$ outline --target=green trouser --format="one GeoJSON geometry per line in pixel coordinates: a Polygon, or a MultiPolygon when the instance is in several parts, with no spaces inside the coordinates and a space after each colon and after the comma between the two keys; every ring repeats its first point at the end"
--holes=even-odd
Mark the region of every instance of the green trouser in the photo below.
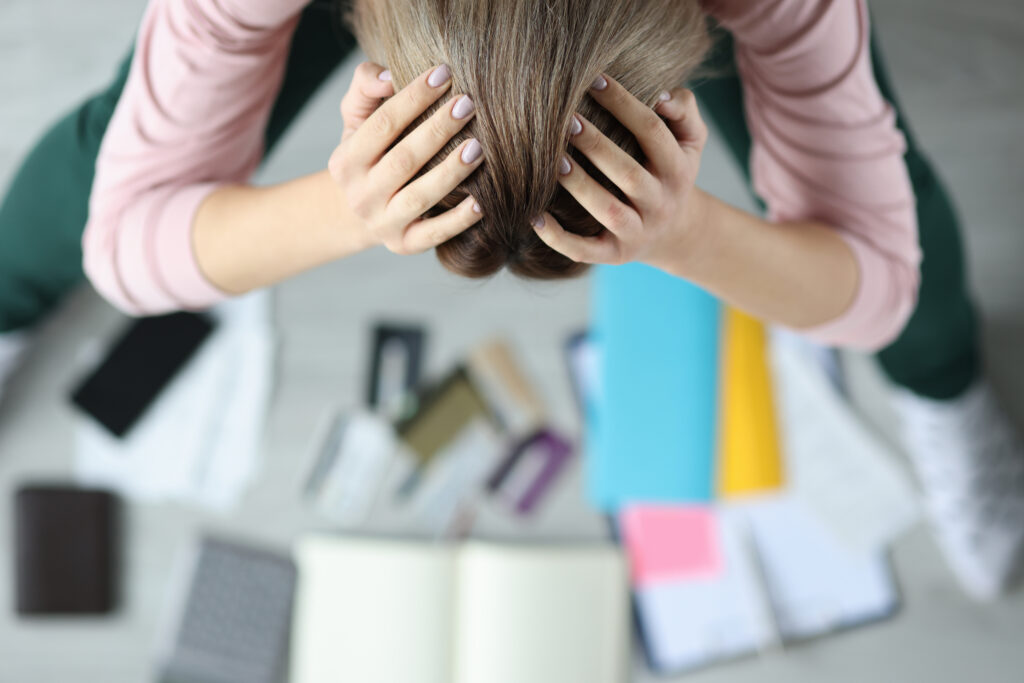
{"type": "MultiPolygon", "coordinates": [[[[111,84],[56,123],[32,149],[15,176],[0,206],[0,332],[31,326],[53,308],[76,285],[84,280],[81,243],[99,146],[126,81],[132,54],[129,50],[111,84]]],[[[272,109],[265,135],[266,154],[270,153],[307,101],[356,45],[354,38],[342,29],[338,11],[341,5],[337,0],[318,0],[307,6],[296,29],[282,87],[272,109]]]]}
{"type": "MultiPolygon", "coordinates": [[[[83,280],[81,242],[98,148],[127,77],[130,56],[123,61],[114,83],[57,123],[36,145],[21,166],[0,207],[0,332],[30,326],[51,310],[70,289],[83,280]]],[[[928,397],[949,398],[961,392],[979,372],[975,315],[967,295],[957,217],[941,185],[925,158],[921,155],[894,98],[876,46],[872,45],[875,74],[884,96],[898,108],[898,124],[909,143],[905,157],[916,194],[923,262],[918,306],[900,337],[877,355],[883,369],[894,382],[928,397]]],[[[282,88],[275,103],[265,134],[268,155],[309,98],[356,45],[353,38],[339,27],[334,0],[312,3],[304,12],[295,33],[282,88]]],[[[716,77],[695,86],[704,113],[719,129],[740,166],[749,176],[748,161],[751,142],[744,115],[741,88],[732,63],[732,43],[727,38],[718,44],[709,61],[716,77]]]]}

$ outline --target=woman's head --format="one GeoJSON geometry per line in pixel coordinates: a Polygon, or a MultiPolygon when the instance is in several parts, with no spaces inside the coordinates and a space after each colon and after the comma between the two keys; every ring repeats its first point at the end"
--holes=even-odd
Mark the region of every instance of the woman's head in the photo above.
{"type": "MultiPolygon", "coordinates": [[[[453,93],[468,93],[477,105],[476,117],[427,165],[427,171],[468,137],[476,137],[483,146],[486,162],[430,213],[453,207],[470,193],[483,208],[483,219],[466,231],[437,247],[438,258],[448,270],[470,277],[485,277],[505,267],[524,277],[551,279],[573,276],[584,268],[544,244],[531,228],[530,219],[548,210],[568,232],[596,236],[603,228],[557,182],[557,161],[568,152],[589,174],[621,197],[617,189],[568,143],[572,113],[579,112],[628,153],[642,160],[641,150],[632,135],[586,94],[596,75],[606,72],[642,101],[653,107],[660,92],[681,85],[701,59],[709,43],[704,17],[697,0],[355,0],[351,17],[355,33],[370,59],[389,67],[397,90],[434,64],[447,63],[453,71],[453,93]]],[[[435,111],[440,102],[427,111],[415,126],[435,111]]]]}

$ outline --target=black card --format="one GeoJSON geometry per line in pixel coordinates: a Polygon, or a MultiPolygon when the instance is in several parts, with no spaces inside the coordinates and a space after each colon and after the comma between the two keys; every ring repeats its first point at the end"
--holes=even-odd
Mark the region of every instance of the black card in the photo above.
{"type": "Polygon", "coordinates": [[[425,343],[425,332],[421,327],[380,324],[374,328],[372,359],[367,385],[367,402],[370,407],[387,411],[398,410],[393,404],[414,390],[420,382],[425,343]]]}
{"type": "Polygon", "coordinates": [[[16,604],[18,614],[102,614],[112,610],[115,604],[116,558],[116,539],[119,525],[117,499],[108,492],[60,486],[26,486],[17,491],[15,505],[16,604]]]}
{"type": "Polygon", "coordinates": [[[136,319],[116,343],[100,366],[87,377],[72,394],[72,402],[92,416],[117,437],[123,436],[195,352],[214,327],[209,318],[202,314],[182,312],[161,316],[136,319]]]}

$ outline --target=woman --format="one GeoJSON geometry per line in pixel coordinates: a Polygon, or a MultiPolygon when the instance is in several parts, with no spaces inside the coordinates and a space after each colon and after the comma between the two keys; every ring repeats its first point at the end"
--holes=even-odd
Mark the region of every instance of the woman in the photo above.
{"type": "Polygon", "coordinates": [[[132,55],[115,84],[55,127],[27,159],[0,210],[0,355],[23,346],[26,331],[84,271],[103,296],[131,315],[202,307],[381,243],[399,255],[434,248],[445,267],[467,276],[486,276],[505,266],[526,277],[555,278],[578,274],[586,264],[642,261],[702,286],[738,307],[826,344],[876,350],[883,368],[900,388],[907,449],[922,480],[939,543],[964,586],[976,596],[992,597],[1008,584],[1024,547],[1023,450],[979,374],[973,312],[965,291],[956,221],[943,193],[890,106],[885,77],[870,50],[865,3],[818,0],[606,0],[361,0],[352,7],[352,25],[374,63],[361,65],[342,103],[343,137],[323,171],[271,187],[250,187],[248,178],[304,103],[354,43],[333,33],[329,4],[304,6],[307,0],[151,0],[132,55]],[[711,60],[715,77],[696,89],[769,209],[770,222],[735,209],[693,186],[707,134],[691,92],[679,87],[708,51],[707,14],[729,31],[711,60]],[[66,195],[61,202],[40,201],[40,190],[60,182],[66,195]]]}

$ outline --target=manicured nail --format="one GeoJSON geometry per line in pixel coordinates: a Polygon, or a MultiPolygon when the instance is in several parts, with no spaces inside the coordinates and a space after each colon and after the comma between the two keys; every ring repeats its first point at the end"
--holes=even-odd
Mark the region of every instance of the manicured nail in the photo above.
{"type": "Polygon", "coordinates": [[[667,91],[662,91],[659,95],[659,100],[663,102],[668,101],[672,98],[671,94],[667,91]]]}
{"type": "Polygon", "coordinates": [[[432,87],[438,87],[446,83],[450,78],[451,74],[448,65],[443,64],[434,69],[434,71],[428,76],[427,83],[432,87]]]}
{"type": "Polygon", "coordinates": [[[605,77],[598,75],[591,84],[591,88],[598,91],[603,90],[607,87],[608,83],[605,77]]]}
{"type": "Polygon", "coordinates": [[[562,175],[566,175],[570,173],[572,169],[571,163],[568,158],[563,156],[560,160],[559,165],[559,173],[562,175]]]}
{"type": "Polygon", "coordinates": [[[531,224],[536,228],[543,228],[545,221],[543,216],[537,216],[531,219],[531,224]]]}
{"type": "Polygon", "coordinates": [[[482,148],[479,142],[475,139],[471,139],[469,143],[464,148],[461,154],[461,159],[465,164],[470,164],[479,159],[482,153],[482,148]]]}
{"type": "Polygon", "coordinates": [[[583,127],[581,121],[574,115],[571,122],[570,134],[574,136],[582,132],[583,127]]]}
{"type": "Polygon", "coordinates": [[[463,119],[470,115],[475,110],[475,104],[468,95],[462,95],[456,102],[451,111],[453,118],[458,119],[463,119]]]}
{"type": "Polygon", "coordinates": [[[480,214],[482,213],[482,209],[478,202],[474,202],[472,208],[472,209],[475,213],[480,214]]]}
{"type": "Polygon", "coordinates": [[[378,75],[378,79],[382,81],[392,81],[392,75],[390,70],[384,70],[378,75]]]}

